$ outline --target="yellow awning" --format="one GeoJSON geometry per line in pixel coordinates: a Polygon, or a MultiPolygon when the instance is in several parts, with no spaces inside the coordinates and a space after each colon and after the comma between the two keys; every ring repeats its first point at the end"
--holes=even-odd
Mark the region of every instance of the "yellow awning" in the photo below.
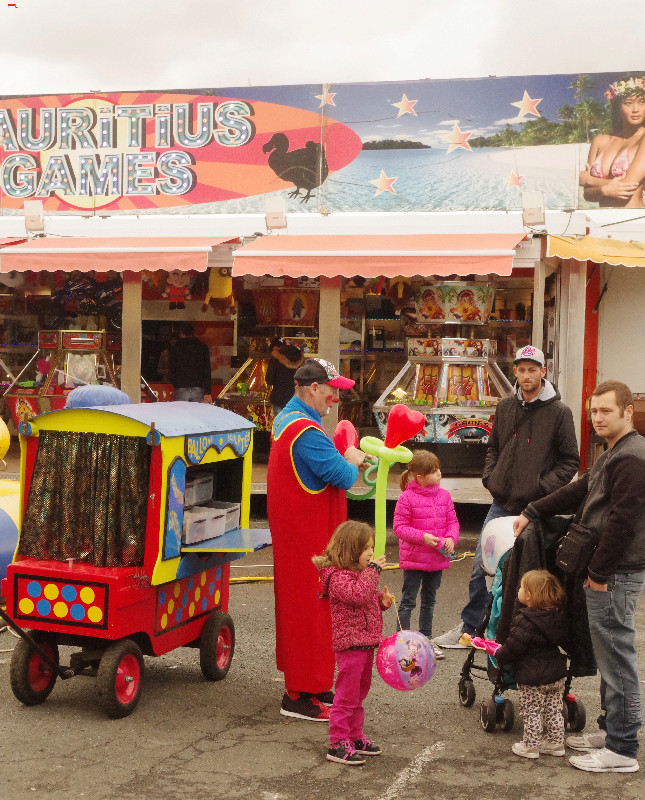
{"type": "Polygon", "coordinates": [[[630,267],[645,267],[645,243],[621,241],[619,240],[586,236],[582,238],[549,236],[547,246],[547,257],[557,256],[562,259],[567,259],[571,258],[580,261],[585,261],[589,260],[598,263],[605,263],[630,267]]]}

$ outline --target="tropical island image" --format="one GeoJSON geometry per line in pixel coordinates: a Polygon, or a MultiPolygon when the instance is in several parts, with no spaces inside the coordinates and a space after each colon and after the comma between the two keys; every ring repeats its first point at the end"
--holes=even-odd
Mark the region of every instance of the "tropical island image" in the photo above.
{"type": "Polygon", "coordinates": [[[557,109],[558,119],[553,122],[543,116],[525,121],[519,130],[508,122],[504,129],[489,136],[470,137],[468,143],[472,148],[493,147],[510,147],[580,143],[590,142],[593,137],[600,133],[612,133],[610,106],[593,98],[592,92],[599,88],[594,85],[594,78],[588,74],[580,74],[568,88],[574,90],[574,104],[566,104],[557,109]]]}
{"type": "Polygon", "coordinates": [[[363,141],[362,148],[364,150],[375,150],[398,149],[431,149],[431,146],[420,141],[392,139],[382,139],[382,140],[363,141]]]}

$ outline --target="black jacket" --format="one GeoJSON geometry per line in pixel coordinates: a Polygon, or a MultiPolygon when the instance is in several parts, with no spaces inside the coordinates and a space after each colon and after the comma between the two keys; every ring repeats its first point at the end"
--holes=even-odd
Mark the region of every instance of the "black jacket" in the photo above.
{"type": "Polygon", "coordinates": [[[545,381],[543,394],[552,395],[546,399],[537,399],[529,403],[521,400],[516,393],[498,403],[493,423],[482,479],[483,484],[493,496],[495,502],[512,514],[519,514],[528,503],[542,497],[567,484],[577,472],[580,462],[572,414],[569,408],[561,402],[558,391],[545,381]]]}
{"type": "Polygon", "coordinates": [[[558,541],[568,528],[569,518],[552,517],[541,521],[532,521],[515,541],[514,545],[504,563],[502,571],[502,602],[496,629],[496,639],[503,645],[507,640],[516,616],[523,607],[516,598],[524,572],[535,569],[546,569],[558,578],[567,596],[566,617],[568,625],[568,644],[566,649],[570,659],[570,671],[573,677],[592,676],[596,674],[596,666],[589,629],[583,581],[558,569],[555,564],[558,541]]]}
{"type": "Polygon", "coordinates": [[[210,351],[207,345],[193,336],[180,338],[169,350],[168,358],[169,380],[175,389],[184,388],[199,388],[203,387],[205,396],[211,394],[211,370],[210,351]]]}
{"type": "Polygon", "coordinates": [[[284,345],[272,350],[271,357],[267,366],[265,381],[267,386],[271,387],[269,398],[274,405],[283,408],[293,396],[295,389],[294,375],[296,370],[304,363],[304,357],[299,348],[293,345],[284,345]]]}
{"type": "Polygon", "coordinates": [[[540,609],[533,607],[523,607],[514,618],[511,629],[504,645],[495,652],[495,659],[502,666],[510,663],[516,683],[532,686],[541,686],[553,683],[565,677],[566,673],[566,658],[558,649],[567,645],[568,628],[564,612],[553,609],[540,609]]]}
{"type": "Polygon", "coordinates": [[[613,573],[639,571],[645,568],[645,439],[634,430],[623,437],[597,459],[590,471],[579,480],[530,505],[524,512],[531,520],[536,516],[578,512],[582,524],[596,532],[599,542],[589,565],[588,574],[596,582],[605,584],[613,573]]]}

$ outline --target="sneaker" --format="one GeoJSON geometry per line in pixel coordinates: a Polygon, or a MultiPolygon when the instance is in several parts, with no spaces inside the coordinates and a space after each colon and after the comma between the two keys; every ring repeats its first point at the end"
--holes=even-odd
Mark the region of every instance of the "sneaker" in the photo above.
{"type": "Polygon", "coordinates": [[[574,736],[568,736],[565,742],[567,746],[574,750],[587,753],[592,751],[601,749],[605,747],[606,734],[605,731],[597,731],[599,732],[590,733],[574,736]]]}
{"type": "Polygon", "coordinates": [[[535,759],[539,758],[540,752],[538,747],[529,747],[522,741],[513,744],[511,749],[514,754],[527,758],[531,759],[535,759]]]}
{"type": "Polygon", "coordinates": [[[380,747],[372,742],[365,737],[354,741],[355,751],[361,756],[376,756],[381,755],[382,751],[380,747]]]}
{"type": "Polygon", "coordinates": [[[361,765],[365,763],[365,758],[357,753],[354,747],[350,741],[341,741],[334,747],[330,747],[327,752],[326,759],[329,761],[350,765],[361,765]]]}
{"type": "Polygon", "coordinates": [[[564,743],[555,743],[544,739],[539,742],[539,754],[546,754],[561,757],[565,755],[564,743]]]}
{"type": "Polygon", "coordinates": [[[435,656],[437,660],[442,659],[445,657],[445,656],[443,652],[436,644],[433,640],[431,640],[431,644],[433,648],[435,656]]]}
{"type": "Polygon", "coordinates": [[[300,697],[305,699],[309,698],[313,698],[319,700],[323,704],[329,706],[333,706],[334,694],[333,690],[328,690],[328,691],[316,693],[302,692],[300,693],[300,697]]]}
{"type": "Polygon", "coordinates": [[[638,761],[634,758],[622,755],[614,752],[605,748],[600,749],[596,749],[584,755],[570,757],[569,762],[571,765],[578,769],[590,772],[614,772],[629,773],[639,771],[639,766],[638,761]]]}
{"type": "Polygon", "coordinates": [[[280,714],[287,716],[313,721],[329,722],[330,712],[330,708],[320,702],[317,698],[312,696],[308,697],[301,695],[297,700],[292,700],[286,692],[283,696],[280,714]]]}
{"type": "Polygon", "coordinates": [[[434,643],[440,647],[450,649],[462,649],[470,647],[470,642],[466,643],[462,643],[462,638],[469,635],[463,633],[463,621],[459,625],[440,636],[434,639],[434,643]]]}

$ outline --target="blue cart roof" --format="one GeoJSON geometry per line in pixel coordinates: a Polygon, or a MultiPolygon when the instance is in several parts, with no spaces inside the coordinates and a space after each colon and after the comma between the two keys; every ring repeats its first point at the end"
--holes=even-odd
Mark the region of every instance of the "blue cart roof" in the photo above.
{"type": "MultiPolygon", "coordinates": [[[[98,406],[83,409],[83,413],[103,412],[131,419],[149,426],[154,422],[156,430],[162,435],[168,437],[246,430],[256,428],[255,424],[235,413],[219,407],[203,403],[179,401],[150,403],[98,406]]],[[[63,409],[39,415],[39,419],[54,414],[74,413],[77,409],[63,409]]]]}

